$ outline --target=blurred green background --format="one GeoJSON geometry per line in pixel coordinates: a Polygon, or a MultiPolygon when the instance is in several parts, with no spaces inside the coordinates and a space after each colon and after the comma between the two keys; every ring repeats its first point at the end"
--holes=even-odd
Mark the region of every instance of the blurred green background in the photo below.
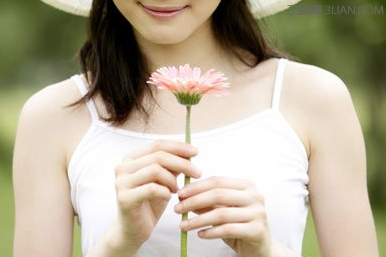
{"type": "MultiPolygon", "coordinates": [[[[322,15],[289,15],[287,11],[264,20],[264,27],[274,43],[280,46],[302,62],[316,65],[333,72],[344,80],[350,91],[361,122],[365,137],[368,161],[368,184],[371,202],[375,218],[381,255],[386,257],[386,173],[384,169],[386,152],[386,14],[359,15],[343,14],[326,15],[326,6],[333,6],[337,12],[337,6],[356,7],[363,5],[376,6],[380,9],[386,2],[382,0],[369,1],[365,0],[303,0],[302,5],[321,5],[322,15]]],[[[19,112],[23,104],[29,96],[46,85],[65,79],[77,72],[78,68],[74,56],[85,37],[85,19],[67,14],[47,6],[36,0],[0,0],[0,209],[0,256],[12,256],[13,222],[14,208],[12,190],[12,171],[11,166],[14,138],[19,112]]],[[[310,216],[304,243],[304,256],[320,256],[310,216]]],[[[74,256],[81,256],[79,249],[79,229],[76,229],[74,256]]]]}

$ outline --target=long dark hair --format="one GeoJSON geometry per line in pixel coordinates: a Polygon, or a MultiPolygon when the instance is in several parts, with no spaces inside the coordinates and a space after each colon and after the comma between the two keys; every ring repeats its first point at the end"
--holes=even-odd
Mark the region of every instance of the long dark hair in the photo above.
{"type": "MultiPolygon", "coordinates": [[[[89,18],[88,29],[88,38],[79,51],[79,56],[81,68],[90,85],[90,89],[86,95],[74,104],[79,104],[88,100],[99,93],[104,101],[109,117],[103,117],[104,120],[116,125],[122,125],[129,117],[133,110],[139,110],[147,125],[150,115],[143,105],[143,99],[147,92],[155,103],[153,92],[146,82],[150,74],[146,60],[140,50],[135,39],[132,26],[119,11],[111,0],[94,0],[89,18]]],[[[283,57],[281,53],[268,45],[259,26],[249,10],[247,0],[222,0],[212,16],[212,24],[213,30],[220,43],[225,50],[252,68],[263,61],[273,57],[283,57]],[[254,58],[246,58],[242,52],[250,54],[254,58]]]]}

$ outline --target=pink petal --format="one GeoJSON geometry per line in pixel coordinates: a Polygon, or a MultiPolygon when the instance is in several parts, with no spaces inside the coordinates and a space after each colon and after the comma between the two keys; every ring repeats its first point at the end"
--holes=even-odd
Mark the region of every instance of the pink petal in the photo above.
{"type": "Polygon", "coordinates": [[[227,79],[223,73],[215,71],[214,69],[209,70],[203,75],[201,75],[201,69],[197,67],[191,68],[188,63],[178,68],[174,67],[162,67],[156,70],[151,76],[147,82],[149,84],[155,85],[160,89],[167,89],[174,93],[183,92],[189,92],[202,95],[207,93],[219,96],[225,95],[229,94],[227,90],[229,87],[229,83],[226,82],[227,79]]]}

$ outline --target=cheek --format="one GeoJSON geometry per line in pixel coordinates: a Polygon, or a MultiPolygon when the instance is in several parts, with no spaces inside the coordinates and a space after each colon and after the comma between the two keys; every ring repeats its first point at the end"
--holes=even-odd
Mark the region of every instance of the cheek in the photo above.
{"type": "MultiPolygon", "coordinates": [[[[193,0],[194,2],[194,4],[192,6],[192,11],[198,18],[199,16],[208,18],[209,17],[213,14],[221,2],[221,0],[193,0]]],[[[226,1],[228,0],[224,0],[226,1]]]]}
{"type": "Polygon", "coordinates": [[[139,12],[140,8],[136,2],[137,1],[128,0],[130,1],[124,0],[112,0],[114,3],[116,7],[123,16],[132,24],[133,24],[133,22],[140,19],[139,15],[140,13],[139,12]]]}
{"type": "Polygon", "coordinates": [[[128,9],[129,11],[129,7],[127,2],[126,4],[123,0],[112,0],[117,9],[123,14],[127,12],[128,9]]]}

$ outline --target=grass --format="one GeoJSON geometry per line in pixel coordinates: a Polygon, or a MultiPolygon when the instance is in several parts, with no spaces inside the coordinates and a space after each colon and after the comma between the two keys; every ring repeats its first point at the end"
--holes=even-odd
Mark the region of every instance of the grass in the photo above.
{"type": "MultiPolygon", "coordinates": [[[[0,163],[0,206],[1,210],[0,221],[0,255],[4,257],[8,257],[12,256],[13,227],[14,223],[14,210],[12,186],[11,175],[11,158],[7,158],[5,161],[0,163]]],[[[0,91],[0,143],[6,145],[7,152],[0,152],[0,155],[7,156],[12,156],[12,147],[15,133],[18,114],[22,105],[33,92],[33,88],[29,90],[23,89],[24,90],[0,91]]],[[[303,246],[303,255],[306,257],[321,257],[318,248],[317,242],[312,223],[311,215],[309,215],[303,246]]],[[[374,209],[374,216],[377,230],[378,242],[380,249],[380,256],[386,256],[386,216],[384,210],[374,209]]],[[[75,224],[74,241],[74,257],[81,257],[80,246],[80,229],[75,224]]],[[[0,150],[5,149],[0,147],[0,150]]]]}

